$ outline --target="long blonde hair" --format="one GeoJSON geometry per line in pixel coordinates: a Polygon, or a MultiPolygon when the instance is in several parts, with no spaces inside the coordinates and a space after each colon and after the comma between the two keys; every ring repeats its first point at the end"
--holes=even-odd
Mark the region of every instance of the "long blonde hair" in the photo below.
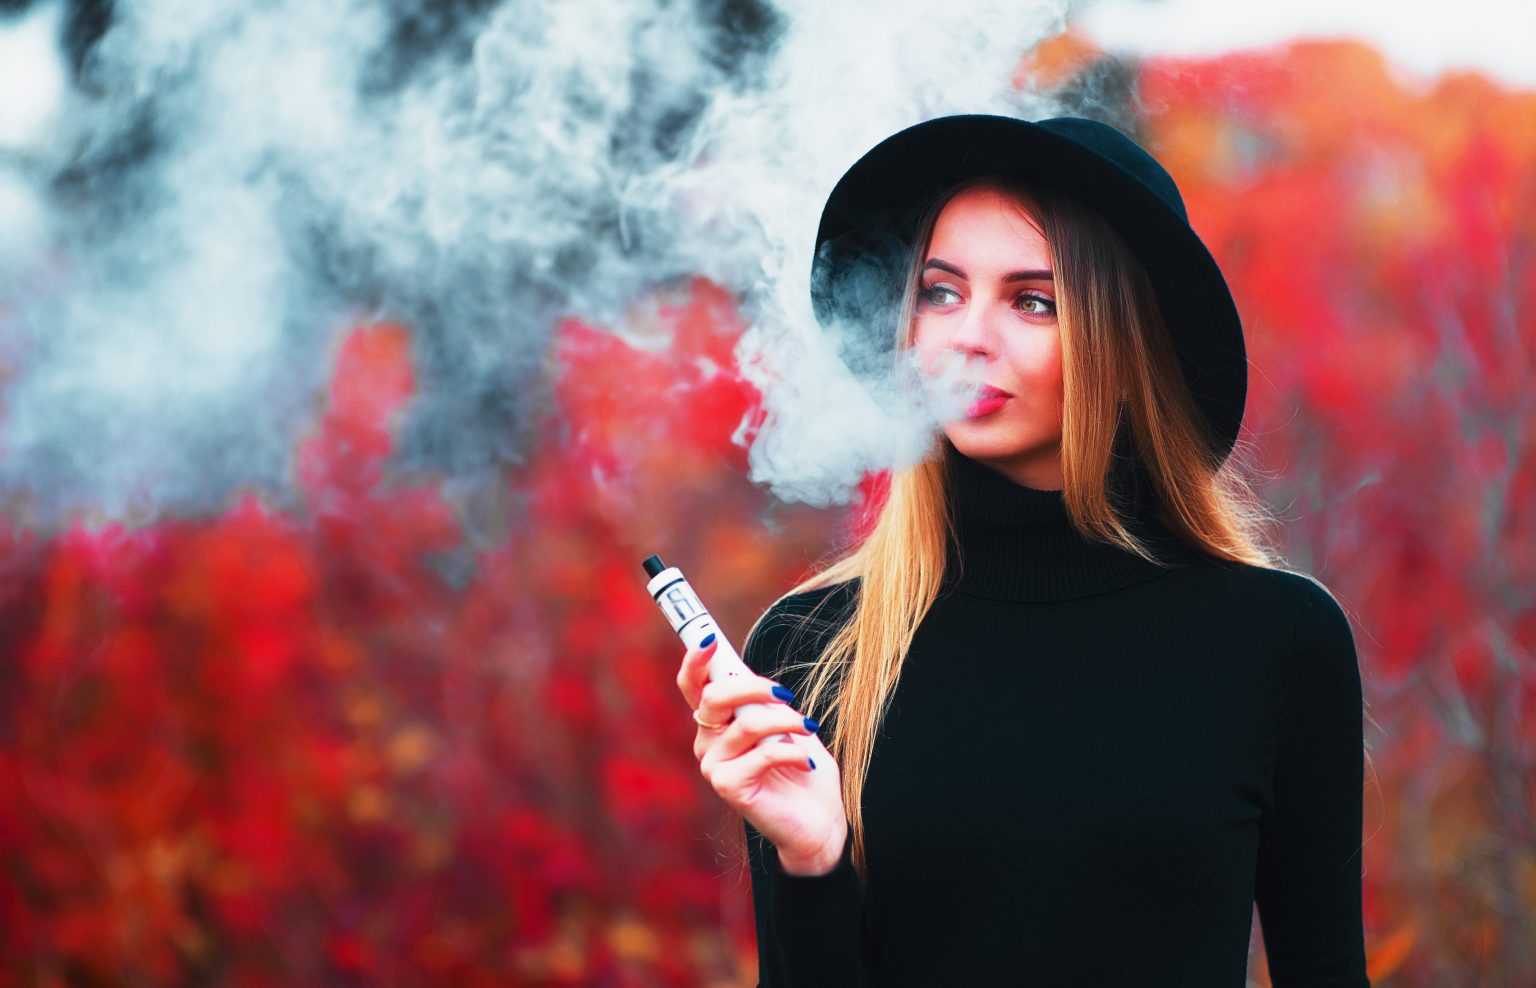
{"type": "MultiPolygon", "coordinates": [[[[1006,178],[983,176],[962,181],[937,197],[925,211],[916,230],[896,328],[898,354],[910,346],[919,280],[937,217],[948,200],[963,190],[983,184],[1007,192],[1031,213],[1048,243],[1054,271],[1063,368],[1062,470],[1063,497],[1071,522],[1085,537],[1110,543],[1157,562],[1111,503],[1106,482],[1123,409],[1135,448],[1155,487],[1160,521],[1187,542],[1213,557],[1268,567],[1284,565],[1267,534],[1274,521],[1253,490],[1237,449],[1221,464],[1210,452],[1211,441],[1184,380],[1145,269],[1100,214],[1067,195],[1006,178]]],[[[931,459],[891,473],[887,498],[861,543],[780,597],[859,579],[855,608],[814,660],[799,664],[806,674],[798,694],[802,712],[824,720],[831,710],[837,719],[829,748],[839,764],[844,803],[849,815],[855,868],[867,877],[861,798],[873,746],[916,629],[937,596],[944,574],[947,536],[954,531],[943,461],[931,459]]]]}

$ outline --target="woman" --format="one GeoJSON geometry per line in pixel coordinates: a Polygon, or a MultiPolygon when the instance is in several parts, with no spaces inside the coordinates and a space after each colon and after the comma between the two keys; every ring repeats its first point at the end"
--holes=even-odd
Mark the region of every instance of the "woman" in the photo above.
{"type": "Polygon", "coordinates": [[[877,144],[839,180],[823,214],[812,286],[823,323],[873,325],[933,383],[951,362],[979,392],[963,416],[943,422],[937,457],[892,474],[888,500],[858,548],[778,599],[750,630],[743,656],[757,676],[705,684],[708,647],[685,654],[677,683],[694,712],[701,773],[746,822],[762,986],[1031,984],[1244,986],[1255,903],[1275,986],[1367,986],[1361,904],[1362,688],[1349,620],[1321,582],[1284,568],[1259,536],[1266,517],[1230,459],[1246,402],[1246,359],[1240,322],[1223,277],[1190,226],[1172,177],[1134,142],[1109,126],[1071,117],[1034,122],[970,114],[927,121],[877,144]],[[745,702],[769,703],[766,713],[734,715],[745,702]]]}

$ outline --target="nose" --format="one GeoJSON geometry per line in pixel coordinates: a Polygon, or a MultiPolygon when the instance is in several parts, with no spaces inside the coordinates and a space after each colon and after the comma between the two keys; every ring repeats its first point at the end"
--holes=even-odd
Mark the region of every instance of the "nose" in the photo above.
{"type": "Polygon", "coordinates": [[[974,356],[989,357],[993,354],[995,343],[995,330],[988,307],[983,305],[971,305],[966,308],[954,330],[949,342],[949,347],[967,358],[974,356]]]}

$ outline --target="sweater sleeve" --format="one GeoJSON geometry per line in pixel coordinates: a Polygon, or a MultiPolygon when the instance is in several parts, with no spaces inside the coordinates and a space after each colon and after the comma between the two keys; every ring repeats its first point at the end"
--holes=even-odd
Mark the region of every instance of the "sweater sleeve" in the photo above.
{"type": "MultiPolygon", "coordinates": [[[[743,819],[751,878],[759,965],[759,988],[861,988],[869,983],[862,946],[863,880],[852,864],[850,834],[838,863],[826,874],[809,876],[795,875],[782,870],[775,846],[743,819]]],[[[766,615],[745,646],[742,658],[755,673],[774,678],[795,691],[799,684],[776,674],[783,664],[786,632],[797,620],[775,610],[766,615]]]]}
{"type": "Polygon", "coordinates": [[[1356,650],[1348,619],[1332,595],[1314,580],[1293,630],[1294,677],[1286,705],[1274,773],[1272,806],[1261,821],[1255,890],[1271,982],[1275,988],[1368,988],[1362,912],[1363,692],[1356,650]]]}
{"type": "Polygon", "coordinates": [[[825,875],[799,876],[782,871],[774,845],[762,837],[750,823],[744,821],[751,872],[759,967],[759,988],[861,988],[869,983],[861,947],[863,882],[851,861],[851,839],[845,843],[840,862],[825,875]]]}

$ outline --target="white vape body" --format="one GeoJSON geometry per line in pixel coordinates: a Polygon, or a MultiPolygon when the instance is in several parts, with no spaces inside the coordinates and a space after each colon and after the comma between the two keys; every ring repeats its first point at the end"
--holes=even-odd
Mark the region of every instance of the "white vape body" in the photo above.
{"type": "MultiPolygon", "coordinates": [[[[658,556],[653,555],[644,560],[645,571],[652,576],[647,583],[647,591],[657,603],[683,642],[690,648],[697,648],[701,640],[713,632],[718,642],[707,666],[710,681],[730,676],[750,676],[754,675],[723,633],[678,568],[664,566],[658,556]]],[[[767,704],[749,703],[738,706],[737,711],[765,708],[767,704]]],[[[793,740],[786,734],[766,736],[765,741],[793,740]]]]}

